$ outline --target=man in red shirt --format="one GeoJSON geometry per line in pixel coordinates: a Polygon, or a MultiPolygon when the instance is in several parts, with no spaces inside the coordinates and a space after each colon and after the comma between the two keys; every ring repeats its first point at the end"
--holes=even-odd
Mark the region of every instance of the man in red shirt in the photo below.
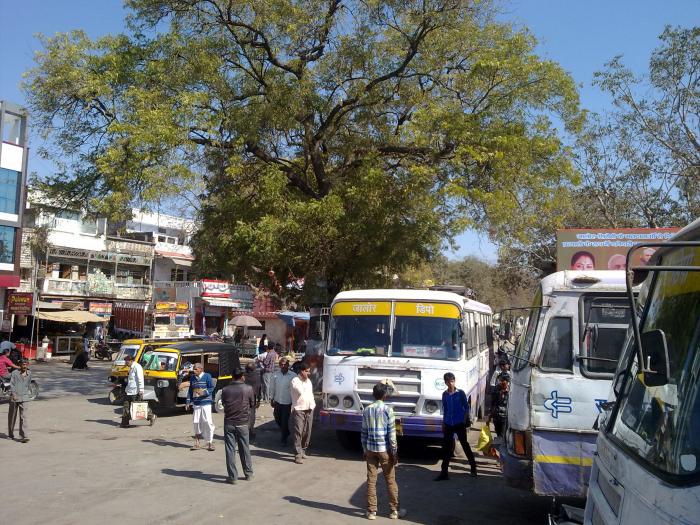
{"type": "Polygon", "coordinates": [[[7,355],[7,350],[3,350],[0,356],[0,377],[4,380],[9,380],[10,376],[10,369],[20,369],[12,362],[7,355]]]}

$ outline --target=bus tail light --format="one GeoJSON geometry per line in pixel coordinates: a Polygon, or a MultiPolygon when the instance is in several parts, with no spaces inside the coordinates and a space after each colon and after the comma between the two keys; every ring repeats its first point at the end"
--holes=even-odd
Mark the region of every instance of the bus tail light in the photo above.
{"type": "Polygon", "coordinates": [[[527,455],[526,437],[526,433],[522,431],[513,431],[513,446],[514,452],[518,455],[524,456],[527,455]]]}

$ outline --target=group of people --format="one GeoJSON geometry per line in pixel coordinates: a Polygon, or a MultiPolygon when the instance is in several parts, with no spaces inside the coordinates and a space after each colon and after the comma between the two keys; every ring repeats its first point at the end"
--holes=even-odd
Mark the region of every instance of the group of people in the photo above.
{"type": "MultiPolygon", "coordinates": [[[[310,442],[315,404],[309,364],[301,362],[297,374],[291,370],[288,358],[282,357],[277,364],[278,355],[273,345],[268,345],[245,370],[234,370],[232,383],[221,389],[221,400],[224,410],[224,439],[228,483],[236,484],[238,480],[237,454],[245,480],[251,481],[254,475],[250,447],[254,435],[255,413],[261,401],[269,401],[273,409],[274,419],[280,430],[280,440],[283,447],[288,444],[289,436],[293,438],[294,463],[303,464],[310,442]]],[[[376,485],[379,469],[383,473],[389,498],[390,518],[399,519],[407,513],[399,507],[399,496],[395,473],[398,457],[395,416],[392,407],[384,401],[394,391],[390,380],[384,380],[373,387],[374,402],[363,410],[361,440],[366,469],[367,483],[367,519],[374,520],[377,516],[377,496],[376,485]]],[[[472,476],[477,477],[477,467],[474,455],[467,440],[467,433],[471,423],[470,405],[466,393],[457,388],[454,373],[444,373],[446,389],[442,395],[443,417],[442,427],[443,431],[441,470],[435,481],[449,480],[449,466],[454,453],[456,435],[466,455],[472,476]]],[[[205,372],[201,363],[196,363],[192,369],[186,407],[193,410],[194,443],[190,450],[204,449],[215,451],[212,412],[214,385],[211,375],[205,372]]],[[[510,379],[508,359],[501,358],[491,380],[492,402],[487,424],[492,420],[499,436],[503,433],[510,379]]],[[[130,367],[127,395],[129,403],[143,394],[143,372],[138,373],[138,366],[131,358],[127,363],[130,367]]]]}

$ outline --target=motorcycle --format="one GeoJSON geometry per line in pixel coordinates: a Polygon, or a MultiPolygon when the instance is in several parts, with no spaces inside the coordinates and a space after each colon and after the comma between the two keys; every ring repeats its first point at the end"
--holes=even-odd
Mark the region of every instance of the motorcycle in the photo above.
{"type": "Polygon", "coordinates": [[[107,359],[108,361],[112,361],[112,350],[107,344],[103,343],[97,343],[94,347],[94,354],[95,358],[102,360],[103,359],[107,359]]]}
{"type": "MultiPolygon", "coordinates": [[[[0,391],[0,398],[10,400],[10,380],[2,378],[1,382],[0,391]]],[[[29,388],[30,394],[30,401],[35,400],[38,396],[39,392],[39,388],[38,384],[35,380],[31,380],[29,388]]]]}

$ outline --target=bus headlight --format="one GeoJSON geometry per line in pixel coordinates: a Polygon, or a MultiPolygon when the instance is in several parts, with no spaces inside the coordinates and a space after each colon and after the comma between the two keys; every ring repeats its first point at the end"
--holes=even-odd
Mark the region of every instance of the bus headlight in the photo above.
{"type": "Polygon", "coordinates": [[[157,383],[156,382],[158,388],[167,388],[169,384],[169,382],[170,381],[161,379],[162,380],[158,380],[157,383]]]}
{"type": "Polygon", "coordinates": [[[343,406],[345,409],[349,409],[353,407],[354,403],[354,402],[353,398],[349,396],[345,396],[343,399],[343,406]]]}
{"type": "Polygon", "coordinates": [[[424,405],[424,408],[427,413],[431,414],[435,413],[438,409],[439,407],[437,401],[431,400],[427,400],[424,405]]]}
{"type": "Polygon", "coordinates": [[[330,395],[327,399],[328,406],[331,408],[335,408],[338,407],[339,403],[339,399],[338,397],[334,395],[330,395]]]}

